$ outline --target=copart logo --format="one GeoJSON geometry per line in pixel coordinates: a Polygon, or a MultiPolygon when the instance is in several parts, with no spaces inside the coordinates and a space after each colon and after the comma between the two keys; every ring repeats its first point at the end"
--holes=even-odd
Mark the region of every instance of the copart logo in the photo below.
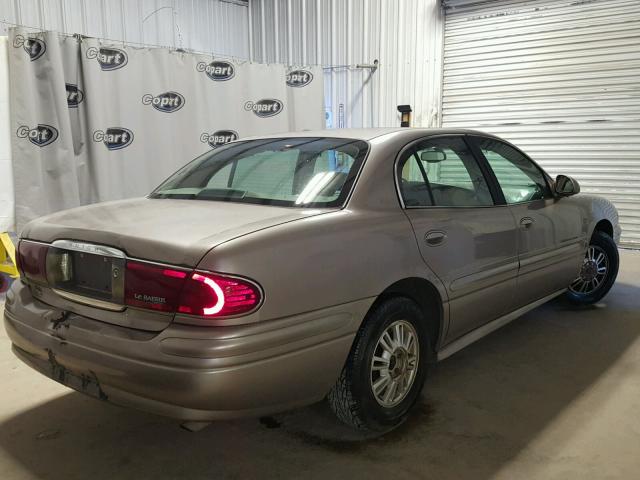
{"type": "Polygon", "coordinates": [[[128,61],[128,57],[125,51],[115,48],[100,47],[99,49],[95,47],[89,47],[86,52],[86,57],[89,59],[96,59],[100,65],[101,69],[104,71],[109,71],[118,69],[124,67],[128,61]]]}
{"type": "Polygon", "coordinates": [[[106,131],[100,130],[93,131],[93,140],[96,142],[103,142],[108,150],[117,150],[122,149],[130,145],[133,141],[134,135],[132,131],[126,128],[120,127],[109,127],[106,131]]]}
{"type": "Polygon", "coordinates": [[[250,101],[245,102],[244,109],[247,111],[251,111],[257,116],[262,118],[274,116],[280,113],[283,109],[283,104],[280,100],[274,99],[262,99],[256,102],[250,101]]]}
{"type": "Polygon", "coordinates": [[[296,70],[287,74],[286,79],[286,84],[291,87],[303,87],[307,85],[312,82],[313,78],[313,74],[311,72],[304,70],[296,70]]]}
{"type": "Polygon", "coordinates": [[[84,92],[80,89],[79,89],[78,85],[66,83],[66,87],[67,99],[67,104],[69,108],[77,108],[80,103],[84,100],[84,92]]]}
{"type": "Polygon", "coordinates": [[[142,96],[142,105],[152,105],[156,110],[167,113],[171,113],[181,109],[185,103],[185,97],[179,93],[170,91],[155,96],[151,94],[146,94],[142,96]]]}
{"type": "Polygon", "coordinates": [[[40,39],[32,37],[25,37],[21,35],[16,35],[14,38],[13,45],[16,49],[22,47],[28,54],[31,61],[33,61],[41,57],[45,53],[46,49],[46,45],[44,41],[40,39]]]}
{"type": "Polygon", "coordinates": [[[213,61],[208,64],[205,62],[198,62],[195,69],[199,72],[204,72],[211,80],[218,81],[226,81],[232,79],[235,75],[235,68],[233,64],[225,61],[213,61]]]}
{"type": "Polygon", "coordinates": [[[44,147],[54,142],[58,137],[58,130],[52,126],[43,124],[39,124],[33,128],[23,125],[18,128],[16,133],[18,138],[27,138],[33,144],[39,147],[44,147]]]}
{"type": "Polygon", "coordinates": [[[209,145],[213,148],[223,145],[229,142],[237,140],[239,136],[237,132],[232,130],[219,130],[212,133],[202,133],[200,137],[201,142],[210,144],[209,145]]]}

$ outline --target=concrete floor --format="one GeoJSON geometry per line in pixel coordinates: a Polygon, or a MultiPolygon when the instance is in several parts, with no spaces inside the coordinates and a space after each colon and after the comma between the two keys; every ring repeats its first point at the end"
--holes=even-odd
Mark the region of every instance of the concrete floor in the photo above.
{"type": "Polygon", "coordinates": [[[115,407],[71,391],[30,370],[11,355],[4,330],[0,339],[0,479],[135,479],[318,478],[367,478],[380,475],[392,478],[475,479],[640,479],[640,252],[622,251],[619,281],[600,305],[578,311],[560,299],[541,307],[440,364],[429,381],[413,418],[398,430],[379,438],[363,438],[336,424],[324,404],[268,418],[215,424],[198,433],[185,432],[170,420],[115,407]]]}

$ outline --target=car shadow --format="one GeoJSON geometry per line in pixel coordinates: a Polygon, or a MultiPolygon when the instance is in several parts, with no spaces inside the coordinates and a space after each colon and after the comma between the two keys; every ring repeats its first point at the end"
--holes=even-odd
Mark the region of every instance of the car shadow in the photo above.
{"type": "Polygon", "coordinates": [[[65,480],[79,478],[105,479],[146,478],[160,479],[287,478],[362,478],[366,472],[402,478],[491,478],[534,440],[556,418],[618,361],[640,334],[640,324],[637,320],[640,288],[619,282],[603,304],[579,310],[560,299],[538,308],[445,361],[434,370],[412,417],[396,431],[376,436],[356,433],[336,422],[325,404],[264,418],[216,423],[197,433],[183,431],[174,421],[120,408],[72,392],[11,416],[0,425],[0,448],[33,477],[65,480]]]}

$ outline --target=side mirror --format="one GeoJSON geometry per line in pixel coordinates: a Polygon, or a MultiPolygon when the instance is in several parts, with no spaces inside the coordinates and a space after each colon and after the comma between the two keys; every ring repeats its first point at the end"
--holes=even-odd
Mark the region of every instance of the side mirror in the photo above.
{"type": "Polygon", "coordinates": [[[446,158],[446,153],[442,150],[434,147],[428,150],[421,151],[420,157],[421,161],[428,163],[438,163],[444,161],[446,158]]]}
{"type": "Polygon", "coordinates": [[[577,180],[569,176],[563,175],[557,175],[555,183],[555,193],[559,196],[569,196],[574,195],[580,192],[580,186],[577,180]]]}

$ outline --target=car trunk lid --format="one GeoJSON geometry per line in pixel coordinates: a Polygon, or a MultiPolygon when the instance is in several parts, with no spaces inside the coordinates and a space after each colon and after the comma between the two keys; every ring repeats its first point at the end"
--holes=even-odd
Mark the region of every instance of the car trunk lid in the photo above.
{"type": "Polygon", "coordinates": [[[129,257],[183,266],[194,267],[207,251],[219,244],[255,231],[329,211],[328,209],[301,209],[227,202],[196,200],[154,199],[142,198],[97,204],[68,210],[42,217],[28,224],[22,232],[21,237],[49,243],[59,239],[75,240],[109,246],[121,250],[129,257]]]}
{"type": "Polygon", "coordinates": [[[143,198],[92,205],[48,215],[28,224],[20,237],[52,245],[47,256],[47,276],[53,278],[46,287],[39,288],[42,300],[56,307],[110,323],[146,330],[162,331],[172,320],[173,314],[144,311],[123,305],[125,259],[132,258],[187,268],[195,268],[200,260],[209,250],[217,245],[252,232],[323,213],[329,210],[314,210],[210,201],[143,198]]]}

